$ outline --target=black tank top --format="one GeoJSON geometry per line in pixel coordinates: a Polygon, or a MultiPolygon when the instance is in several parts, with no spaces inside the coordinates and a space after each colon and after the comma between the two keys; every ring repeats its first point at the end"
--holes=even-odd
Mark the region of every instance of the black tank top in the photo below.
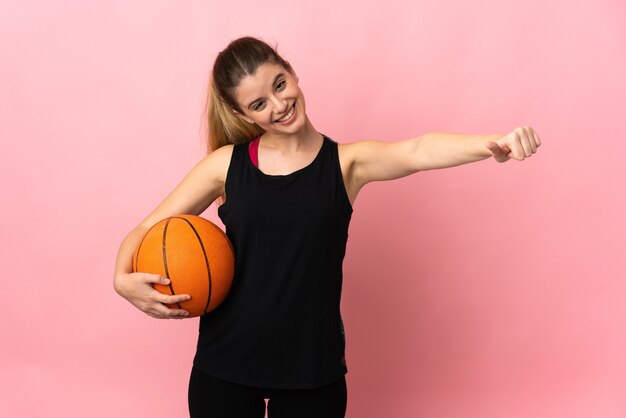
{"type": "Polygon", "coordinates": [[[218,214],[226,227],[226,232],[235,250],[235,272],[230,292],[219,307],[200,317],[198,342],[193,364],[199,370],[226,381],[264,388],[305,389],[318,387],[332,382],[347,373],[345,354],[345,335],[340,310],[342,283],[342,263],[344,258],[352,209],[343,181],[338,155],[338,144],[323,134],[323,144],[314,160],[305,167],[287,175],[266,175],[251,162],[246,143],[234,145],[225,183],[226,202],[218,208],[218,214]]]}

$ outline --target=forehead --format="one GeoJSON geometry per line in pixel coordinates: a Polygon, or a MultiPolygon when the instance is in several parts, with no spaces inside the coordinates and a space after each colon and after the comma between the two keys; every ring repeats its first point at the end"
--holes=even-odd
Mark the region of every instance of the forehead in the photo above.
{"type": "Polygon", "coordinates": [[[263,92],[272,90],[274,77],[281,72],[287,74],[287,71],[280,65],[272,63],[265,63],[257,68],[256,72],[252,75],[248,75],[241,80],[235,91],[235,93],[237,100],[245,105],[250,101],[254,100],[263,95],[263,92]]]}

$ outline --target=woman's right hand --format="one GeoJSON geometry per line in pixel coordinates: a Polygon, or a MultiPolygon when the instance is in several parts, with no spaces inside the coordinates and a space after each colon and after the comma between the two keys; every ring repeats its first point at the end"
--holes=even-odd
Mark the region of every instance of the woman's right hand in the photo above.
{"type": "Polygon", "coordinates": [[[158,283],[164,285],[169,285],[169,279],[156,274],[137,272],[131,273],[121,273],[115,276],[115,291],[136,307],[148,315],[158,319],[182,319],[189,316],[189,312],[182,309],[170,309],[164,304],[173,304],[191,299],[189,294],[175,295],[169,295],[161,293],[152,286],[152,283],[158,283]]]}

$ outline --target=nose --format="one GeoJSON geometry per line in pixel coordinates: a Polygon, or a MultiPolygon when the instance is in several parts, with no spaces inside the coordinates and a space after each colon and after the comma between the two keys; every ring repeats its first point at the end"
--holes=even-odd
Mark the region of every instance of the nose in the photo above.
{"type": "Polygon", "coordinates": [[[279,115],[284,114],[288,109],[288,104],[287,100],[274,96],[273,100],[275,109],[275,112],[279,115]]]}

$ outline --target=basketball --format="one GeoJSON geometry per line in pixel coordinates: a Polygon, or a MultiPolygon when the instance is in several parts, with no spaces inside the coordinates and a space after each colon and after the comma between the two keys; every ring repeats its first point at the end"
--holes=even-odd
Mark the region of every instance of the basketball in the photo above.
{"type": "Polygon", "coordinates": [[[133,272],[141,272],[158,274],[171,280],[169,285],[154,283],[153,287],[160,292],[169,295],[188,294],[192,297],[188,301],[165,305],[172,309],[186,309],[189,313],[188,318],[201,316],[211,311],[221,304],[230,290],[234,273],[234,250],[230,241],[224,232],[215,224],[199,216],[183,214],[161,220],[149,229],[138,245],[133,257],[133,272]]]}

